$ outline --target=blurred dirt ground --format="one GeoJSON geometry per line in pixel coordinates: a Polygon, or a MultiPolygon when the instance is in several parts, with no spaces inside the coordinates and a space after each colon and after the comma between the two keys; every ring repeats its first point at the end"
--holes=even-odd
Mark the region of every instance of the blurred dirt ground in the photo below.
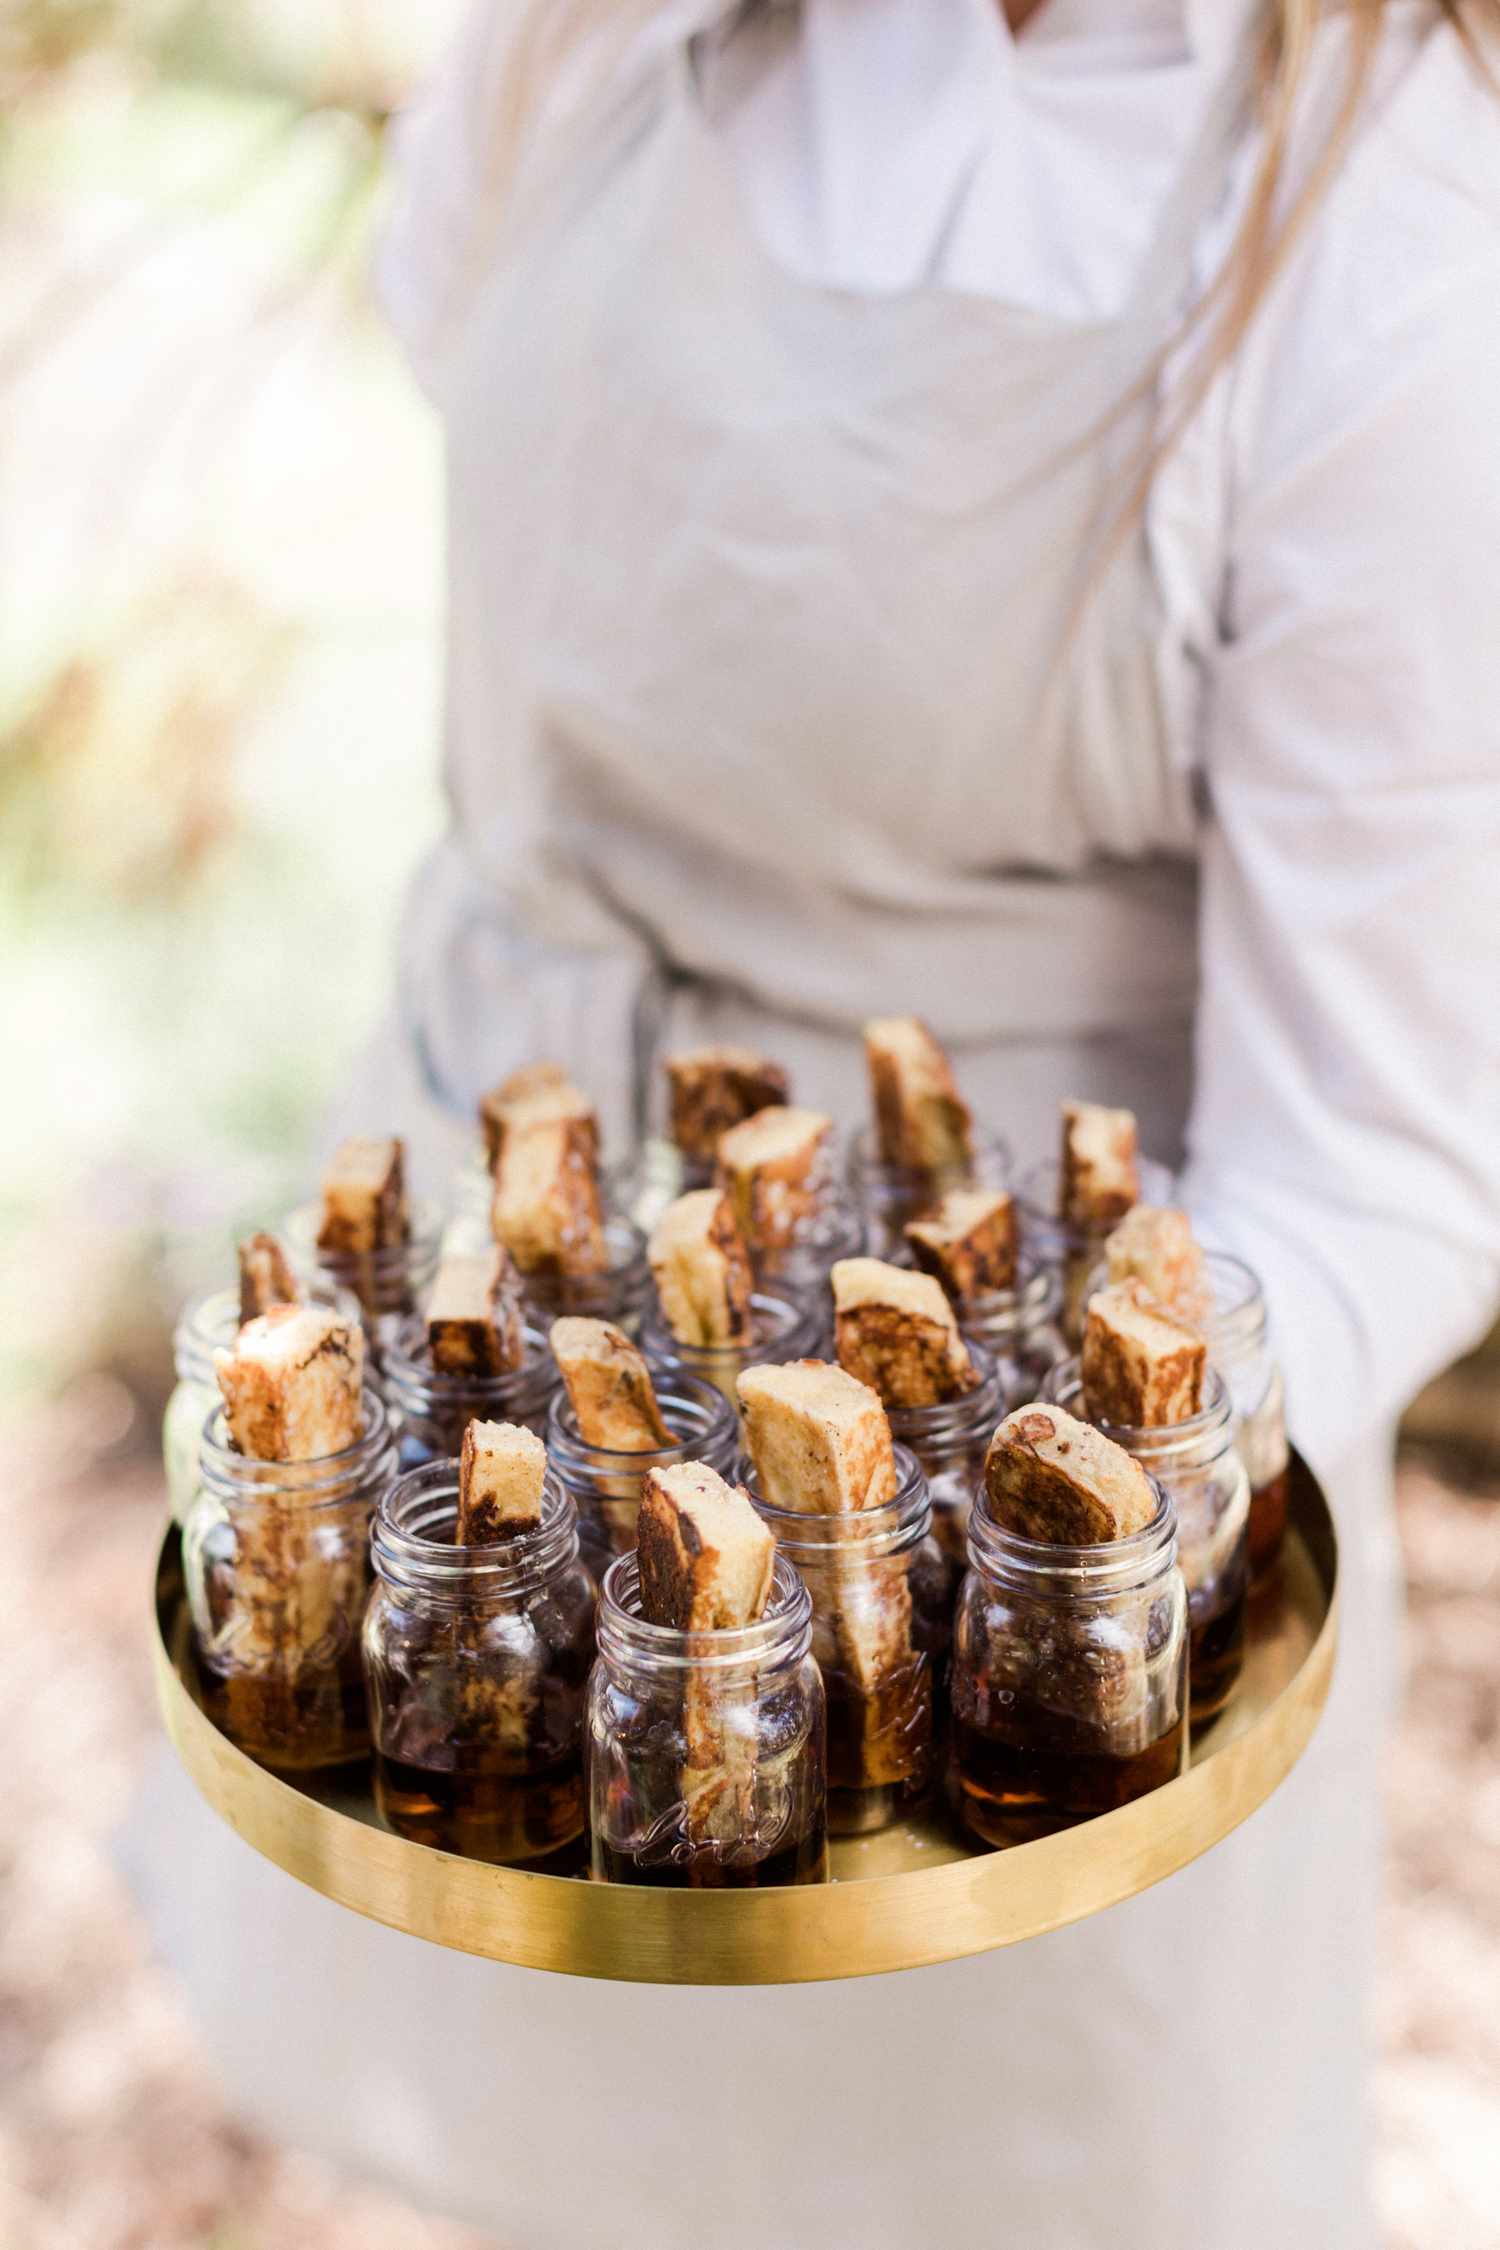
{"type": "MultiPolygon", "coordinates": [[[[155,1731],[143,1623],[148,1569],[162,1503],[152,1438],[123,1383],[97,1375],[80,1381],[58,1406],[11,1429],[0,1450],[0,1530],[7,1559],[7,1630],[0,1642],[0,1727],[6,1747],[6,1815],[0,1847],[0,2245],[16,2250],[476,2250],[479,2238],[374,2194],[351,2192],[322,2168],[249,2137],[227,2115],[168,1977],[152,1962],[109,1849],[155,1731]]],[[[1410,1696],[1390,1772],[1394,1859],[1387,1970],[1380,1998],[1380,2190],[1388,2250],[1496,2250],[1500,2242],[1500,1631],[1500,1497],[1466,1496],[1429,1456],[1403,1464],[1400,1514],[1410,1582],[1410,1696]]]]}

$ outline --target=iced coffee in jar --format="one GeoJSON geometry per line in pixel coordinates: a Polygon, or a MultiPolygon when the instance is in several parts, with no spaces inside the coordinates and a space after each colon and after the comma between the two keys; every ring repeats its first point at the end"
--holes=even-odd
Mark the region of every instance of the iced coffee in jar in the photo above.
{"type": "Polygon", "coordinates": [[[1137,1202],[1168,1204],[1173,1186],[1170,1171],[1139,1153],[1134,1113],[1079,1101],[1065,1101],[1061,1113],[1061,1151],[1059,1161],[1035,1165],[1018,1182],[1022,1248],[1028,1257],[1057,1271],[1060,1289],[1059,1324],[1068,1349],[1078,1350],[1093,1269],[1103,1258],[1108,1237],[1137,1202]]]}
{"type": "Polygon", "coordinates": [[[871,1096],[871,1122],[852,1137],[848,1162],[849,1191],[864,1220],[866,1245],[878,1258],[896,1260],[906,1256],[904,1229],[952,1191],[1005,1188],[1012,1158],[1002,1138],[979,1125],[959,1091],[948,1056],[928,1026],[916,1016],[871,1019],[863,1029],[871,1096]]]}
{"type": "Polygon", "coordinates": [[[554,1322],[548,1341],[562,1381],[549,1409],[547,1439],[550,1458],[577,1507],[584,1557],[599,1579],[615,1558],[635,1548],[637,1516],[648,1473],[688,1461],[701,1461],[722,1474],[731,1471],[740,1445],[736,1410],[715,1385],[673,1367],[652,1366],[624,1332],[605,1322],[569,1317],[554,1322]]]}
{"type": "Polygon", "coordinates": [[[1055,1406],[1032,1402],[1011,1413],[996,1431],[970,1527],[970,1569],[959,1595],[952,1658],[949,1793],[957,1818],[973,1838],[1000,1847],[1034,1840],[1129,1803],[1170,1781],[1187,1768],[1187,1594],[1177,1565],[1174,1514],[1167,1496],[1125,1451],[1055,1406]]]}
{"type": "Polygon", "coordinates": [[[246,1754],[279,1771],[307,1771],[363,1759],[369,1744],[358,1643],[369,1584],[369,1518],[395,1474],[395,1450],[381,1399],[361,1382],[365,1345],[361,1328],[320,1307],[288,1305],[274,1309],[242,1326],[232,1350],[218,1354],[216,1371],[224,1403],[206,1425],[200,1453],[199,1484],[184,1527],[184,1567],[204,1709],[246,1754]]]}
{"type": "Polygon", "coordinates": [[[817,1307],[786,1289],[757,1288],[749,1252],[728,1199],[717,1187],[706,1187],[678,1197],[660,1215],[647,1243],[656,1295],[642,1322],[641,1342],[648,1357],[656,1367],[672,1367],[713,1384],[734,1407],[738,1375],[749,1363],[805,1357],[816,1349],[826,1324],[817,1307]]]}
{"type": "Polygon", "coordinates": [[[885,1827],[922,1803],[936,1781],[937,1703],[951,1632],[953,1576],[930,1533],[931,1512],[920,1468],[910,1453],[895,1446],[879,1397],[835,1365],[802,1361],[747,1369],[740,1384],[749,1453],[741,1468],[744,1487],[810,1591],[814,1648],[827,1698],[829,1827],[833,1834],[865,1834],[885,1827]]]}
{"type": "Polygon", "coordinates": [[[575,1512],[535,1433],[519,1425],[470,1422],[458,1458],[429,1463],[401,1477],[382,1499],[371,1535],[376,1584],[362,1633],[378,1808],[389,1826],[409,1840],[496,1864],[565,1873],[584,1863],[583,1719],[587,1681],[594,1654],[595,1583],[579,1558],[575,1512]]]}
{"type": "Polygon", "coordinates": [[[1197,1727],[1222,1711],[1234,1691],[1243,1664],[1248,1590],[1249,1481],[1235,1445],[1234,1417],[1226,1383],[1208,1361],[1202,1337],[1168,1317],[1137,1281],[1100,1291],[1090,1302],[1082,1358],[1059,1369],[1047,1394],[1061,1406],[1084,1413],[1157,1479],[1172,1500],[1177,1522],[1179,1559],[1190,1602],[1191,1715],[1197,1727]]]}
{"type": "Polygon", "coordinates": [[[438,1262],[443,1220],[435,1205],[408,1195],[404,1143],[395,1137],[356,1136],[341,1144],[323,1178],[319,1200],[289,1214],[283,1230],[297,1268],[306,1278],[321,1273],[356,1297],[362,1307],[368,1344],[376,1359],[398,1320],[414,1312],[432,1281],[438,1262]]]}
{"type": "Polygon", "coordinates": [[[544,1436],[548,1411],[560,1379],[544,1333],[527,1320],[516,1273],[502,1247],[494,1244],[476,1254],[456,1253],[443,1257],[424,1311],[399,1322],[385,1352],[382,1369],[385,1393],[398,1434],[402,1469],[410,1469],[431,1460],[456,1458],[470,1420],[519,1423],[544,1436]]]}
{"type": "Polygon", "coordinates": [[[811,1652],[811,1611],[808,1591],[743,1492],[699,1463],[685,1463],[649,1472],[640,1511],[639,1549],[611,1565],[600,1597],[597,1657],[589,1691],[587,1757],[594,1879],[638,1886],[704,1889],[751,1889],[824,1882],[828,1874],[823,1686],[811,1652]]]}
{"type": "Polygon", "coordinates": [[[357,1300],[322,1276],[305,1282],[293,1269],[278,1238],[262,1231],[238,1244],[239,1287],[219,1289],[186,1305],[173,1332],[175,1382],[163,1419],[163,1459],[172,1515],[180,1525],[198,1485],[198,1463],[204,1423],[221,1401],[215,1370],[215,1354],[231,1349],[241,1325],[280,1304],[309,1302],[355,1322],[361,1317],[357,1300]]]}

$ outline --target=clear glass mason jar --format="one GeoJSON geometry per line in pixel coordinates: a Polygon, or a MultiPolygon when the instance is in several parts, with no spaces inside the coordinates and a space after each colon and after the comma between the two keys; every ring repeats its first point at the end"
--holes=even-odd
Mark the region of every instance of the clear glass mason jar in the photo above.
{"type": "Polygon", "coordinates": [[[528,1427],[545,1440],[549,1407],[562,1379],[543,1332],[528,1322],[524,1330],[525,1355],[520,1366],[493,1376],[445,1374],[433,1365],[424,1317],[415,1314],[398,1324],[383,1360],[382,1382],[398,1439],[401,1469],[406,1470],[459,1454],[465,1427],[470,1419],[505,1421],[528,1427]]]}
{"type": "MultiPolygon", "coordinates": [[[[1204,1254],[1212,1296],[1211,1315],[1205,1331],[1209,1358],[1228,1384],[1235,1418],[1235,1439],[1250,1485],[1248,1548],[1251,1586],[1267,1581],[1279,1562],[1287,1524],[1290,1452],[1286,1424],[1284,1387],[1281,1369],[1270,1347],[1268,1314],[1262,1286],[1250,1265],[1227,1253],[1209,1249],[1204,1254]]],[[[1108,1264],[1099,1264],[1091,1276],[1084,1301],[1108,1284],[1108,1264]]]]}
{"type": "MultiPolygon", "coordinates": [[[[1205,1378],[1203,1411],[1185,1422],[1161,1428],[1138,1428],[1100,1421],[1096,1425],[1137,1460],[1170,1496],[1176,1518],[1179,1562],[1189,1595],[1191,1718],[1199,1727],[1218,1714],[1230,1700],[1243,1666],[1248,1588],[1249,1482],[1235,1442],[1235,1422],[1228,1386],[1211,1364],[1205,1378]]],[[[1069,1412],[1083,1417],[1082,1383],[1076,1358],[1061,1365],[1044,1391],[1045,1398],[1069,1412]]]]}
{"type": "Polygon", "coordinates": [[[957,1605],[951,1673],[950,1797],[960,1824],[983,1842],[1000,1847],[1036,1839],[1124,1805],[1184,1772],[1188,1754],[1188,1609],[1171,1502],[1161,1491],[1155,1517],[1141,1532],[1120,1541],[1084,1547],[1030,1541],[1003,1529],[981,1504],[971,1516],[969,1569],[957,1605]]]}
{"type": "Polygon", "coordinates": [[[990,1438],[1006,1411],[1000,1369],[986,1348],[966,1338],[979,1382],[972,1390],[932,1406],[887,1409],[891,1430],[899,1445],[909,1449],[924,1474],[930,1498],[934,1536],[955,1575],[967,1567],[969,1514],[981,1481],[990,1438]]]}
{"type": "MultiPolygon", "coordinates": [[[[1104,1246],[1117,1221],[1109,1221],[1097,1227],[1080,1227],[1060,1218],[1061,1166],[1055,1159],[1031,1166],[1018,1180],[1016,1191],[1023,1250],[1030,1261],[1050,1267],[1059,1274],[1061,1287],[1060,1324],[1068,1349],[1076,1351],[1081,1343],[1084,1316],[1094,1268],[1104,1254],[1104,1246]]],[[[1168,1168],[1144,1156],[1138,1159],[1139,1201],[1154,1206],[1171,1203],[1175,1180],[1168,1168]]]]}
{"type": "Polygon", "coordinates": [[[737,1476],[809,1591],[812,1607],[812,1651],[822,1675],[827,1707],[828,1827],[833,1835],[866,1834],[883,1829],[921,1804],[938,1779],[938,1696],[951,1640],[955,1576],[932,1534],[932,1512],[925,1478],[912,1452],[897,1446],[898,1492],[884,1508],[836,1514],[804,1514],[775,1508],[762,1499],[751,1457],[742,1456],[737,1476]]]}
{"type": "Polygon", "coordinates": [[[830,1192],[811,1219],[789,1243],[775,1248],[751,1246],[750,1257],[758,1288],[798,1296],[818,1309],[824,1337],[832,1333],[831,1277],[833,1265],[843,1259],[864,1254],[866,1246],[865,1220],[856,1206],[830,1192]],[[826,1318],[821,1310],[826,1301],[826,1318]]]}
{"type": "Polygon", "coordinates": [[[735,1346],[698,1346],[681,1343],[664,1319],[654,1296],[641,1324],[640,1344],[653,1366],[678,1368],[714,1385],[738,1412],[737,1378],[745,1366],[762,1363],[780,1363],[814,1355],[826,1335],[826,1320],[817,1307],[786,1291],[755,1290],[751,1296],[752,1336],[743,1344],[735,1346]]]}
{"type": "Polygon", "coordinates": [[[1054,1367],[1068,1354],[1060,1325],[1062,1282],[1059,1270],[1024,1256],[1018,1260],[1016,1284],[1013,1288],[981,1292],[954,1304],[960,1328],[971,1350],[977,1345],[993,1357],[1000,1373],[1001,1416],[1036,1396],[1054,1367]]]}
{"type": "Polygon", "coordinates": [[[640,1615],[637,1559],[618,1558],[605,1577],[598,1612],[598,1654],[588,1698],[587,1762],[594,1879],[656,1887],[730,1889],[822,1882],[828,1872],[824,1689],[811,1649],[812,1621],[808,1591],[787,1557],[776,1556],[771,1598],[763,1620],[744,1629],[688,1634],[650,1625],[640,1615]]]}
{"type": "MultiPolygon", "coordinates": [[[[205,1422],[222,1400],[214,1369],[214,1352],[233,1348],[240,1325],[240,1294],[237,1288],[219,1290],[186,1305],[177,1323],[173,1339],[176,1382],[163,1417],[163,1459],[172,1516],[181,1525],[198,1483],[198,1457],[205,1422]]],[[[361,1311],[356,1299],[323,1278],[307,1287],[309,1302],[337,1311],[345,1320],[358,1321],[361,1311]]]]}
{"type": "Polygon", "coordinates": [[[399,1321],[419,1308],[436,1274],[442,1244],[443,1218],[439,1205],[427,1199],[414,1199],[410,1205],[408,1238],[404,1243],[368,1254],[327,1251],[317,1244],[322,1209],[315,1203],[302,1206],[288,1216],[281,1231],[298,1273],[309,1281],[320,1276],[349,1291],[362,1306],[368,1345],[377,1361],[399,1321]]]}
{"type": "Polygon", "coordinates": [[[884,1162],[879,1155],[875,1126],[867,1124],[851,1137],[846,1170],[850,1194],[863,1219],[870,1254],[889,1261],[910,1262],[903,1231],[906,1224],[931,1209],[946,1191],[964,1188],[1006,1188],[1011,1175],[1012,1152],[1006,1140],[984,1128],[975,1128],[972,1162],[927,1171],[884,1162]]]}
{"type": "Polygon", "coordinates": [[[622,1452],[589,1445],[582,1439],[567,1391],[559,1386],[549,1408],[545,1439],[550,1462],[576,1505],[583,1556],[599,1580],[613,1560],[635,1548],[637,1514],[647,1472],[687,1462],[700,1462],[726,1477],[731,1474],[740,1446],[738,1413],[711,1382],[676,1369],[663,1369],[654,1385],[658,1406],[675,1442],[658,1450],[622,1452]]]}
{"type": "Polygon", "coordinates": [[[540,1527],[496,1545],[456,1547],[458,1463],[440,1459],[405,1474],[386,1492],[375,1517],[371,1544],[376,1583],[363,1624],[363,1649],[378,1810],[396,1834],[438,1849],[499,1864],[555,1872],[581,1872],[586,1862],[583,1736],[586,1689],[594,1654],[595,1581],[580,1559],[575,1509],[559,1478],[548,1470],[540,1527]]]}
{"type": "Polygon", "coordinates": [[[204,1709],[221,1731],[261,1764],[283,1771],[313,1770],[362,1759],[369,1746],[359,1639],[369,1585],[369,1522],[396,1471],[395,1446],[383,1403],[368,1387],[364,1394],[364,1432],[355,1444],[333,1455],[301,1463],[264,1462],[241,1455],[230,1441],[222,1407],[209,1416],[201,1442],[198,1485],[183,1527],[183,1561],[204,1709]]]}

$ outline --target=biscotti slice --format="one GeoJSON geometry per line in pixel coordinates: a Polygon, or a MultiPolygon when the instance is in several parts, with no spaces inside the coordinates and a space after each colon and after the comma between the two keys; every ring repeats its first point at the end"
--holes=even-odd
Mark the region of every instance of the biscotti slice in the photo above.
{"type": "Polygon", "coordinates": [[[404,1172],[404,1145],[395,1137],[358,1136],[342,1142],[324,1176],[318,1247],[331,1253],[356,1256],[397,1248],[408,1239],[409,1219],[404,1172]]]}
{"type": "Polygon", "coordinates": [[[1133,1112],[1079,1101],[1064,1101],[1061,1110],[1061,1162],[1059,1216],[1069,1224],[1093,1229],[1118,1222],[1139,1198],[1137,1122],[1133,1112]]]}
{"type": "Polygon", "coordinates": [[[473,1419],[465,1427],[459,1459],[459,1485],[455,1545],[488,1546],[541,1526],[547,1456],[542,1440],[524,1426],[473,1419]]]}
{"type": "Polygon", "coordinates": [[[506,1133],[496,1174],[492,1213],[492,1230],[522,1274],[580,1277],[602,1273],[608,1261],[595,1165],[595,1138],[586,1124],[574,1116],[527,1123],[506,1133]]]}
{"type": "Polygon", "coordinates": [[[1211,1318],[1212,1296],[1205,1257],[1186,1213],[1175,1208],[1137,1205],[1110,1234],[1105,1247],[1110,1283],[1139,1282],[1156,1303],[1186,1326],[1203,1329],[1211,1318]]]}
{"type": "Polygon", "coordinates": [[[1206,1368],[1206,1346],[1200,1335],[1171,1319],[1138,1282],[1132,1280],[1096,1293],[1089,1304],[1081,1353],[1082,1395],[1089,1417],[1129,1428],[1170,1427],[1201,1412],[1206,1368]]]}
{"type": "Polygon", "coordinates": [[[961,1395],[976,1386],[978,1377],[949,1302],[936,1278],[863,1256],[839,1261],[832,1267],[838,1361],[847,1372],[876,1391],[887,1409],[929,1407],[961,1395]]]}
{"type": "Polygon", "coordinates": [[[719,1178],[746,1241],[752,1250],[786,1248],[815,1220],[830,1185],[832,1120],[823,1113],[791,1106],[778,1106],[763,1111],[722,1135],[718,1145],[719,1178]]]}
{"type": "Polygon", "coordinates": [[[585,1444],[611,1452],[655,1452],[675,1442],[657,1404],[650,1370],[640,1351],[618,1327],[598,1319],[568,1316],[553,1322],[549,1340],[572,1405],[580,1434],[585,1444]]]}
{"type": "Polygon", "coordinates": [[[995,1521],[1018,1536],[1038,1542],[1083,1546],[1105,1543],[1132,1536],[1150,1523],[1157,1509],[1156,1491],[1138,1462],[1100,1432],[1057,1407],[1036,1403],[1017,1408],[997,1428],[987,1453],[984,1478],[988,1507],[995,1521]]]}
{"type": "Polygon", "coordinates": [[[746,1342],[752,1333],[751,1302],[753,1280],[748,1253],[728,1198],[716,1187],[688,1193],[668,1206],[650,1235],[648,1253],[663,1317],[678,1343],[702,1349],[729,1348],[746,1342]]]}
{"type": "Polygon", "coordinates": [[[240,1322],[242,1326],[277,1306],[302,1303],[305,1294],[278,1240],[269,1233],[257,1232],[240,1242],[237,1249],[240,1322]]]}
{"type": "Polygon", "coordinates": [[[878,1150],[883,1163],[910,1170],[929,1172],[968,1167],[973,1157],[972,1114],[960,1096],[947,1055],[926,1024],[915,1016],[870,1019],[863,1027],[878,1150]]]}
{"type": "Polygon", "coordinates": [[[488,1254],[447,1256],[440,1263],[427,1306],[426,1326],[431,1362],[440,1373],[453,1378],[492,1378],[522,1366],[525,1354],[525,1336],[518,1277],[507,1253],[498,1243],[488,1254]]]}
{"type": "MultiPolygon", "coordinates": [[[[642,1613],[650,1623],[691,1634],[740,1630],[761,1620],[771,1595],[776,1542],[740,1487],[731,1487],[703,1464],[685,1464],[647,1473],[639,1517],[639,1580],[642,1613]]],[[[683,1723],[687,1754],[680,1776],[685,1831],[691,1840],[733,1846],[753,1832],[758,1748],[755,1713],[756,1679],[754,1666],[744,1662],[727,1671],[707,1665],[688,1667],[683,1693],[683,1723]]]]}
{"type": "Polygon", "coordinates": [[[929,1214],[907,1223],[903,1231],[917,1267],[935,1276],[951,1298],[959,1303],[981,1295],[1013,1289],[1016,1277],[1017,1231],[1013,1200],[1007,1192],[978,1189],[954,1189],[945,1194],[929,1214]]]}
{"type": "Polygon", "coordinates": [[[668,1083],[670,1137],[685,1157],[694,1162],[714,1162],[722,1133],[767,1108],[787,1104],[790,1089],[785,1071],[752,1048],[717,1043],[665,1056],[663,1065],[668,1083]]]}
{"type": "Polygon", "coordinates": [[[491,1172],[496,1168],[508,1134],[516,1129],[539,1123],[574,1121],[588,1134],[595,1159],[598,1149],[598,1120],[592,1105],[560,1064],[541,1062],[521,1067],[480,1097],[479,1118],[491,1172]]]}
{"type": "Polygon", "coordinates": [[[241,1328],[233,1351],[217,1351],[214,1362],[230,1435],[242,1455],[268,1462],[305,1462],[340,1452],[356,1443],[363,1432],[362,1382],[365,1343],[360,1328],[321,1307],[285,1305],[257,1317],[241,1328]]]}
{"type": "Polygon", "coordinates": [[[889,1421],[877,1392],[835,1364],[807,1359],[778,1365],[756,1365],[743,1370],[737,1383],[746,1435],[762,1497],[771,1507],[800,1514],[830,1515],[883,1507],[895,1497],[898,1481],[889,1421]]]}

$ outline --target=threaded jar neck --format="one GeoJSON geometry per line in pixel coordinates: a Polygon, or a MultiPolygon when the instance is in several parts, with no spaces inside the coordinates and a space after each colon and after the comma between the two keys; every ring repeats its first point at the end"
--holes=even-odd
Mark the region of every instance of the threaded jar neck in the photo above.
{"type": "Polygon", "coordinates": [[[1140,1531],[1122,1539],[1085,1546],[1036,1541],[1022,1537],[996,1522],[981,1491],[969,1519],[968,1550],[971,1567],[990,1583],[1012,1591],[1060,1599],[1092,1598],[1142,1590],[1164,1577],[1176,1566],[1178,1550],[1177,1522],[1170,1496],[1152,1479],[1157,1503],[1153,1517],[1140,1531]]]}
{"type": "Polygon", "coordinates": [[[554,1470],[549,1467],[543,1485],[541,1524],[492,1545],[456,1545],[459,1491],[458,1463],[452,1459],[428,1463],[399,1477],[382,1497],[371,1530],[372,1558],[377,1575],[404,1601],[417,1605],[509,1603],[530,1595],[576,1561],[579,1546],[576,1513],[572,1499],[554,1470]]]}
{"type": "Polygon", "coordinates": [[[1206,1370],[1203,1407],[1199,1413],[1179,1423],[1160,1427],[1118,1425],[1085,1413],[1080,1361],[1076,1356],[1058,1364],[1042,1388],[1047,1401],[1093,1425],[1134,1457],[1154,1478],[1165,1479],[1181,1472],[1206,1468],[1232,1448],[1234,1435],[1232,1400],[1224,1379],[1211,1364],[1206,1370]]]}
{"type": "Polygon", "coordinates": [[[200,1446],[199,1469],[202,1487],[232,1512],[270,1502],[283,1509],[310,1510],[344,1504],[356,1499],[376,1500],[394,1478],[397,1457],[395,1443],[383,1399],[368,1385],[362,1392],[363,1431],[353,1445],[332,1454],[301,1462],[267,1462],[244,1455],[231,1443],[224,1406],[216,1406],[207,1418],[200,1446]]]}
{"type": "Polygon", "coordinates": [[[811,1514],[777,1508],[762,1497],[753,1461],[747,1452],[741,1456],[736,1473],[760,1515],[775,1534],[779,1551],[787,1555],[796,1566],[814,1565],[834,1549],[848,1547],[871,1561],[906,1554],[918,1547],[931,1531],[932,1512],[926,1477],[915,1455],[900,1443],[894,1448],[898,1485],[892,1500],[880,1507],[826,1514],[811,1514]]]}
{"type": "Polygon", "coordinates": [[[674,1367],[663,1371],[654,1386],[657,1403],[674,1442],[663,1448],[639,1451],[620,1451],[592,1446],[583,1441],[566,1389],[557,1390],[548,1412],[547,1450],[565,1484],[575,1491],[600,1491],[617,1498],[622,1478],[643,1481],[647,1472],[697,1460],[725,1473],[732,1465],[739,1448],[739,1425],[734,1409],[712,1383],[674,1367]]]}
{"type": "Polygon", "coordinates": [[[424,1316],[411,1315],[402,1320],[384,1354],[382,1370],[391,1407],[401,1414],[418,1418],[466,1409],[477,1419],[522,1420],[541,1412],[560,1379],[544,1333],[529,1321],[524,1326],[524,1355],[520,1366],[491,1375],[474,1372],[452,1375],[434,1366],[424,1316]]]}
{"type": "Polygon", "coordinates": [[[765,1616],[755,1624],[739,1629],[689,1633],[650,1624],[641,1616],[638,1557],[633,1552],[616,1560],[604,1575],[597,1620],[599,1657],[622,1678],[681,1677],[690,1671],[707,1673],[726,1686],[798,1667],[811,1650],[811,1601],[806,1587],[787,1555],[776,1553],[772,1590],[765,1616]]]}

